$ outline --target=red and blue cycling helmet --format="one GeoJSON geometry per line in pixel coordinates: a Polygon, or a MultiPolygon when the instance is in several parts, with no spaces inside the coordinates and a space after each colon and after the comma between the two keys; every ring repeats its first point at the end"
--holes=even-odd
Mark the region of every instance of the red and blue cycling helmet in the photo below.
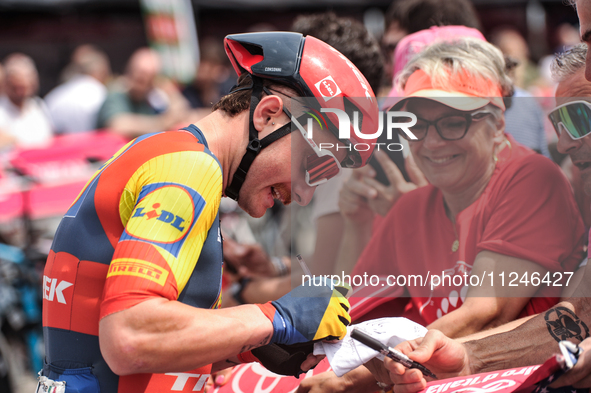
{"type": "Polygon", "coordinates": [[[328,150],[320,151],[312,139],[303,136],[319,155],[314,159],[309,157],[306,165],[308,185],[317,185],[337,174],[341,167],[354,168],[364,166],[370,159],[376,142],[379,119],[378,105],[374,93],[365,78],[352,62],[331,46],[313,37],[291,32],[262,32],[227,35],[224,41],[225,50],[234,68],[238,75],[248,74],[252,77],[249,142],[246,152],[230,184],[226,190],[226,195],[236,200],[249,168],[258,153],[271,143],[290,133],[292,129],[291,122],[287,124],[260,140],[252,121],[252,114],[262,95],[264,78],[294,89],[319,114],[324,109],[336,109],[346,112],[351,120],[346,137],[339,137],[339,119],[334,112],[322,112],[327,127],[340,142],[342,149],[347,152],[346,158],[339,163],[328,150]],[[363,143],[363,148],[355,149],[356,145],[363,143]],[[358,125],[352,126],[355,118],[358,125]]]}

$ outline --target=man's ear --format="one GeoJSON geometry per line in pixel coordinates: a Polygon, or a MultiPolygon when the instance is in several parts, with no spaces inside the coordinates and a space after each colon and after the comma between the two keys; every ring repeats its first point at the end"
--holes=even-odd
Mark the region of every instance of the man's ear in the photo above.
{"type": "Polygon", "coordinates": [[[253,122],[256,130],[265,134],[260,136],[260,139],[278,127],[279,123],[278,119],[283,113],[283,102],[281,98],[275,95],[271,95],[269,96],[264,96],[255,109],[253,116],[253,122]]]}

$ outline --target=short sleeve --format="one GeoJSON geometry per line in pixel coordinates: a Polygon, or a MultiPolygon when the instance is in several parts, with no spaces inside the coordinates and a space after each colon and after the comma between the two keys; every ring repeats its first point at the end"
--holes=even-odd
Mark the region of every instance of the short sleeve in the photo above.
{"type": "Polygon", "coordinates": [[[221,196],[222,178],[219,163],[210,155],[204,152],[187,151],[167,154],[155,157],[148,161],[137,170],[127,184],[120,202],[120,211],[125,228],[117,245],[107,276],[101,312],[101,318],[111,313],[122,310],[155,296],[175,300],[187,284],[198,260],[209,232],[216,218],[221,196]]]}
{"type": "Polygon", "coordinates": [[[491,195],[489,201],[490,217],[486,223],[481,241],[477,245],[477,253],[486,250],[535,262],[552,271],[563,270],[572,271],[584,257],[583,248],[585,233],[584,226],[569,183],[558,167],[550,160],[540,155],[531,155],[510,164],[516,166],[514,170],[507,168],[499,178],[500,184],[495,195],[491,195]]]}

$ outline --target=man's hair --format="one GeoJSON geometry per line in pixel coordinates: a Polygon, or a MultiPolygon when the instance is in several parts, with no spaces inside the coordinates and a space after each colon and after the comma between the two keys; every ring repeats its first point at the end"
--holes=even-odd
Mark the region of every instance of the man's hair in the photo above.
{"type": "Polygon", "coordinates": [[[581,43],[560,54],[557,54],[551,65],[552,77],[556,82],[561,82],[569,78],[580,71],[580,70],[585,68],[586,60],[588,49],[587,44],[581,43]]]}
{"type": "Polygon", "coordinates": [[[403,91],[408,78],[417,70],[422,70],[431,77],[434,83],[444,89],[448,86],[451,86],[452,78],[457,78],[463,72],[467,72],[472,75],[477,75],[498,85],[503,97],[512,97],[514,89],[513,84],[506,72],[505,60],[500,50],[491,44],[478,39],[467,37],[453,41],[437,43],[427,47],[410,61],[401,72],[396,81],[399,85],[400,91],[403,91]]]}
{"type": "Polygon", "coordinates": [[[380,85],[384,68],[384,59],[378,42],[368,31],[362,23],[350,18],[339,17],[332,12],[298,16],[292,24],[291,30],[301,33],[306,36],[310,35],[325,42],[340,52],[352,62],[366,78],[375,93],[380,85]]]}
{"type": "MultiPolygon", "coordinates": [[[[239,77],[237,85],[232,90],[230,93],[222,97],[212,108],[212,112],[218,110],[222,110],[231,117],[233,117],[242,112],[250,109],[252,88],[252,79],[250,74],[244,73],[239,77]]],[[[267,79],[263,79],[263,86],[288,96],[298,96],[298,94],[290,87],[267,79]]]]}
{"type": "Polygon", "coordinates": [[[432,26],[455,25],[461,25],[480,29],[480,22],[474,7],[470,0],[395,0],[389,8],[386,14],[386,27],[389,27],[393,22],[398,22],[400,28],[405,30],[409,34],[422,30],[427,29],[432,26]]]}

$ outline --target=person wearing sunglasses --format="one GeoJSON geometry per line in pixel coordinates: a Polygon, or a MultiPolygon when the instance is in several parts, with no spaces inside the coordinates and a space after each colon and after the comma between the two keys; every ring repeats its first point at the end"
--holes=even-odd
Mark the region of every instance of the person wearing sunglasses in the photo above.
{"type": "MultiPolygon", "coordinates": [[[[413,359],[423,363],[440,378],[445,378],[482,373],[498,370],[539,364],[553,355],[561,353],[557,342],[568,339],[581,349],[575,367],[551,383],[550,388],[565,388],[561,391],[587,391],[591,386],[591,340],[589,327],[591,323],[590,291],[591,265],[584,261],[578,270],[569,291],[563,291],[561,303],[533,318],[524,319],[492,329],[482,334],[471,335],[458,340],[453,340],[437,330],[432,330],[423,338],[402,343],[395,348],[413,359]]],[[[591,194],[591,141],[589,125],[591,94],[591,81],[585,77],[586,60],[588,55],[587,44],[580,44],[558,56],[552,66],[553,77],[558,83],[556,93],[557,107],[548,114],[558,136],[558,151],[569,156],[581,174],[582,185],[586,194],[591,194]]],[[[395,383],[395,393],[413,393],[424,389],[428,381],[417,370],[406,370],[398,364],[386,359],[383,365],[373,362],[375,376],[383,382],[395,383]]],[[[565,210],[559,209],[556,213],[560,214],[565,210]]],[[[580,15],[584,8],[578,10],[580,15]]]]}
{"type": "Polygon", "coordinates": [[[39,391],[83,392],[126,392],[203,391],[211,372],[240,363],[256,361],[279,372],[296,376],[319,362],[312,352],[312,341],[343,338],[350,320],[344,289],[329,283],[310,282],[271,302],[221,309],[222,247],[218,209],[223,195],[234,199],[250,216],[259,217],[278,200],[287,205],[292,199],[303,206],[309,202],[316,187],[338,173],[340,167],[363,167],[373,152],[345,149],[366,134],[374,134],[378,124],[378,107],[373,91],[353,64],[333,48],[317,39],[285,31],[228,35],[223,45],[239,77],[237,86],[214,106],[212,114],[181,130],[147,134],[132,141],[113,156],[90,180],[59,224],[44,271],[43,326],[46,352],[45,364],[41,374],[39,391]],[[314,128],[304,135],[290,124],[301,116],[293,102],[306,96],[312,109],[354,107],[363,120],[349,139],[330,132],[336,127],[314,128]],[[282,346],[304,343],[311,349],[294,359],[282,346]],[[321,143],[330,143],[336,149],[330,152],[319,148],[321,143]],[[285,354],[284,361],[276,357],[278,351],[285,354]]]}
{"type": "MultiPolygon", "coordinates": [[[[550,160],[517,143],[504,130],[505,97],[511,97],[512,84],[505,72],[505,62],[499,50],[490,44],[473,38],[459,38],[452,41],[434,43],[412,58],[403,70],[399,80],[403,98],[390,110],[394,112],[412,112],[418,120],[408,128],[414,134],[399,133],[408,140],[415,163],[430,183],[401,196],[378,226],[369,228],[350,220],[346,223],[344,244],[361,241],[371,235],[351,273],[351,277],[378,276],[382,285],[367,284],[356,287],[351,297],[351,315],[354,322],[389,316],[403,316],[432,329],[438,329],[450,337],[460,337],[500,325],[521,317],[545,311],[557,302],[560,293],[545,285],[528,285],[508,286],[509,282],[501,283],[500,276],[536,277],[574,271],[584,257],[585,229],[568,182],[558,167],[550,160]]],[[[363,366],[343,376],[343,385],[353,384],[360,392],[376,383],[375,377],[363,366]]],[[[333,379],[324,385],[337,385],[333,379]]],[[[298,392],[315,392],[312,388],[298,392]]]]}

